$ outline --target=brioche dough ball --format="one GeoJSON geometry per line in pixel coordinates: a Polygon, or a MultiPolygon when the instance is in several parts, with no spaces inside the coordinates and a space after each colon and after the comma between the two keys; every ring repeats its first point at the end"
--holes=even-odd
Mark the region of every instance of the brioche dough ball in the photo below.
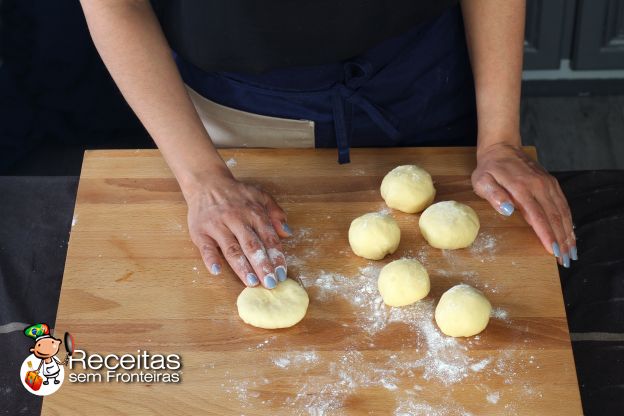
{"type": "Polygon", "coordinates": [[[478,290],[466,284],[461,284],[453,287],[446,291],[441,297],[435,310],[435,320],[440,329],[444,334],[455,337],[469,337],[477,334],[484,330],[488,324],[491,312],[491,305],[487,298],[478,290]]]}
{"type": "Polygon", "coordinates": [[[469,206],[453,201],[442,201],[428,207],[421,215],[419,221],[420,230],[423,236],[431,246],[441,249],[456,249],[468,247],[473,243],[477,236],[480,227],[480,223],[476,212],[469,206]]]}
{"type": "Polygon", "coordinates": [[[303,319],[306,313],[309,302],[307,292],[296,282],[290,279],[288,279],[283,282],[279,283],[276,288],[270,290],[260,286],[245,288],[240,294],[237,299],[237,307],[240,318],[246,323],[256,327],[268,329],[285,328],[293,326],[303,319]]]}
{"type": "Polygon", "coordinates": [[[429,293],[430,287],[430,280],[427,272],[423,265],[417,260],[413,259],[400,259],[392,262],[383,267],[379,275],[378,284],[378,288],[385,304],[392,306],[405,306],[413,303],[425,297],[429,293]]]}
{"type": "Polygon", "coordinates": [[[353,220],[350,226],[348,236],[350,245],[354,253],[359,256],[372,260],[379,260],[392,253],[397,250],[400,240],[400,230],[394,219],[388,215],[376,212],[365,214],[353,220]]]}
{"type": "Polygon", "coordinates": [[[403,165],[395,168],[385,175],[380,188],[381,195],[388,207],[396,209],[408,213],[416,213],[421,211],[432,203],[436,193],[431,176],[428,172],[416,165],[403,165]]]}

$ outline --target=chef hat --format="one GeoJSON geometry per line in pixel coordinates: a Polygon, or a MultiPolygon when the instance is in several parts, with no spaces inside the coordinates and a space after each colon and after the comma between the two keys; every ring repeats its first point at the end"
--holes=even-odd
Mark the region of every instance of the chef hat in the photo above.
{"type": "Polygon", "coordinates": [[[50,332],[48,325],[44,323],[39,323],[41,324],[36,324],[26,328],[24,331],[24,334],[29,337],[35,339],[35,341],[45,338],[51,337],[50,332]]]}

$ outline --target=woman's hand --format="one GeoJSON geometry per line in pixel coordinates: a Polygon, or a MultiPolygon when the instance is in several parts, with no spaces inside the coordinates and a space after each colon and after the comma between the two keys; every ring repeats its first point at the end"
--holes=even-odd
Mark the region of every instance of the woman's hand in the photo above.
{"type": "Polygon", "coordinates": [[[477,194],[488,201],[500,213],[507,216],[511,215],[516,206],[525,219],[532,227],[548,252],[555,255],[564,267],[570,267],[570,259],[577,260],[577,250],[571,215],[567,202],[556,179],[549,174],[536,162],[526,155],[520,147],[504,143],[496,143],[477,150],[477,167],[471,176],[473,187],[477,194]]]}
{"type": "Polygon", "coordinates": [[[205,265],[212,274],[219,274],[221,270],[221,257],[218,251],[219,247],[232,269],[246,286],[256,286],[261,282],[265,288],[271,289],[286,278],[287,273],[285,257],[279,240],[292,234],[286,222],[286,215],[270,195],[254,186],[237,181],[229,174],[214,175],[190,191],[185,192],[188,206],[188,222],[191,239],[199,249],[205,265]]]}

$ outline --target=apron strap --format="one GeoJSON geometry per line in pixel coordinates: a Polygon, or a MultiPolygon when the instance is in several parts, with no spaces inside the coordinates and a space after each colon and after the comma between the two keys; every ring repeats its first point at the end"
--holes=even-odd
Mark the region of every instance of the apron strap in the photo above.
{"type": "Polygon", "coordinates": [[[366,113],[371,120],[390,138],[397,141],[400,137],[400,133],[393,123],[384,115],[380,109],[356,91],[349,88],[341,83],[334,86],[332,96],[332,107],[336,139],[338,151],[338,163],[343,164],[350,162],[349,147],[352,132],[348,122],[347,115],[345,110],[346,104],[351,104],[359,108],[366,113]]]}
{"type": "Polygon", "coordinates": [[[338,164],[350,163],[349,145],[351,132],[347,125],[344,99],[339,88],[334,88],[332,95],[332,107],[334,122],[334,126],[338,152],[338,164]]]}

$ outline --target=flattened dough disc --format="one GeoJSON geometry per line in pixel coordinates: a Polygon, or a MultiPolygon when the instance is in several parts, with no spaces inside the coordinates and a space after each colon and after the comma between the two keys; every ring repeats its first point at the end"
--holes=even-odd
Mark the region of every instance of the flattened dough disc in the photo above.
{"type": "Polygon", "coordinates": [[[237,302],[238,313],[241,319],[246,323],[256,327],[268,329],[286,328],[293,326],[303,319],[306,313],[309,302],[307,292],[296,282],[290,279],[288,279],[283,282],[279,283],[277,287],[270,290],[260,286],[254,287],[248,287],[243,290],[238,297],[237,302]]]}

